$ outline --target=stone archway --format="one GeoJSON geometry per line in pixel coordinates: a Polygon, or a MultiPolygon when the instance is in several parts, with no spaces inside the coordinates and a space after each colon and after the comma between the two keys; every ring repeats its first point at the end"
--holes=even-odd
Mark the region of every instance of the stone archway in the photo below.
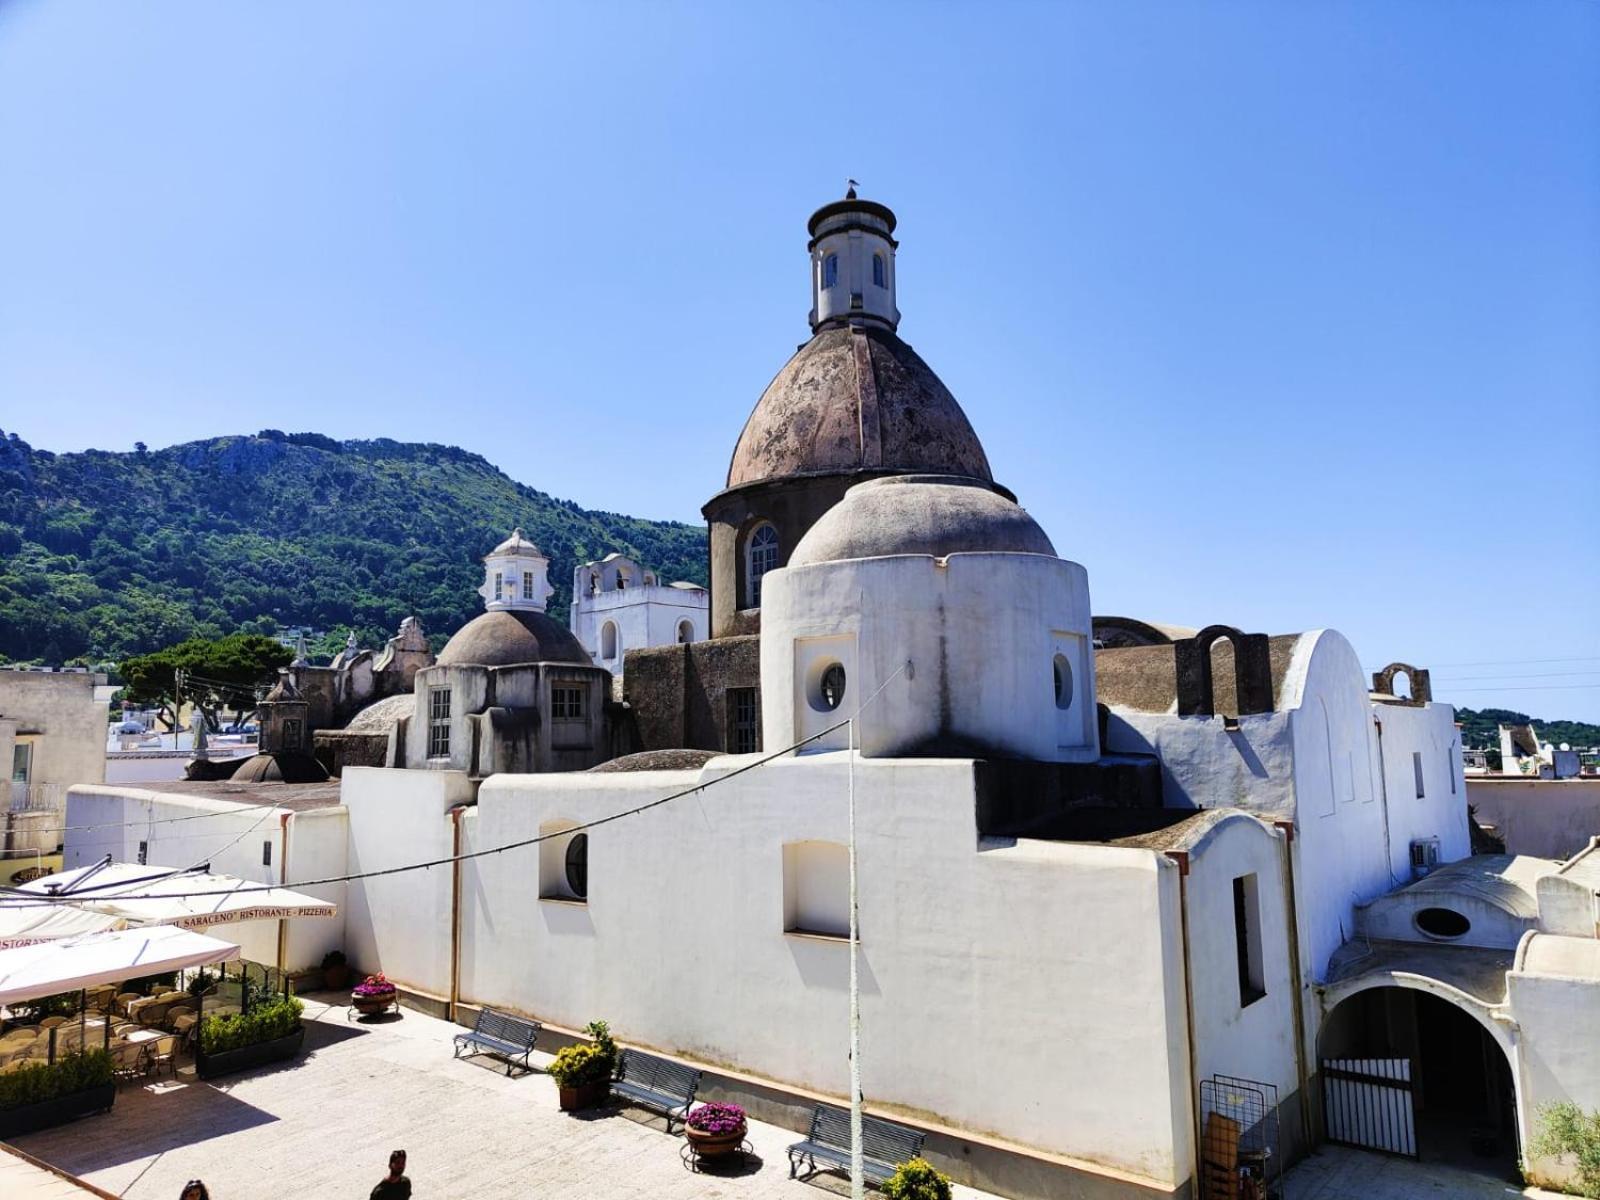
{"type": "Polygon", "coordinates": [[[1515,1180],[1520,1138],[1515,1082],[1515,1049],[1508,1031],[1492,1017],[1489,1006],[1449,986],[1419,977],[1385,975],[1331,990],[1324,997],[1324,1018],[1318,1036],[1318,1066],[1322,1076],[1323,1130],[1330,1139],[1468,1168],[1515,1180]]]}

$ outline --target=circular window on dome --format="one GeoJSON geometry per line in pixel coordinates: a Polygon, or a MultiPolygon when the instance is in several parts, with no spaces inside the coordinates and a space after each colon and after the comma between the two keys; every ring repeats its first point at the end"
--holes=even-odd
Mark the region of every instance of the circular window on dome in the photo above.
{"type": "Polygon", "coordinates": [[[818,712],[830,712],[836,710],[842,702],[846,687],[846,673],[842,663],[831,661],[813,668],[811,675],[812,682],[808,690],[808,700],[812,707],[818,712]]]}
{"type": "Polygon", "coordinates": [[[1071,706],[1073,696],[1073,676],[1070,663],[1066,656],[1058,653],[1053,658],[1054,694],[1056,708],[1064,710],[1071,706]]]}
{"type": "Polygon", "coordinates": [[[1417,929],[1427,937],[1440,940],[1456,940],[1470,931],[1471,924],[1468,918],[1455,910],[1437,907],[1429,907],[1421,910],[1414,915],[1414,923],[1417,929]]]}
{"type": "Polygon", "coordinates": [[[565,855],[565,877],[572,894],[578,899],[587,899],[587,834],[580,832],[572,837],[567,845],[565,855]]]}

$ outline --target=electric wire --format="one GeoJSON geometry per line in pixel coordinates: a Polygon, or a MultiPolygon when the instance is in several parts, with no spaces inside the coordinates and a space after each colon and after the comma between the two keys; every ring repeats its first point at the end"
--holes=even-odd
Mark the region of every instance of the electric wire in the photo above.
{"type": "MultiPolygon", "coordinates": [[[[386,868],[282,884],[262,884],[190,892],[113,894],[96,897],[102,900],[184,899],[243,894],[286,888],[293,890],[384,877],[450,865],[523,848],[615,822],[701,792],[756,769],[849,726],[851,718],[847,718],[777,751],[772,752],[716,778],[622,811],[548,833],[470,852],[386,868]]],[[[77,902],[84,894],[78,891],[67,897],[51,897],[7,887],[0,889],[0,909],[54,907],[77,902]]],[[[183,872],[175,871],[156,879],[172,877],[183,872]]]]}

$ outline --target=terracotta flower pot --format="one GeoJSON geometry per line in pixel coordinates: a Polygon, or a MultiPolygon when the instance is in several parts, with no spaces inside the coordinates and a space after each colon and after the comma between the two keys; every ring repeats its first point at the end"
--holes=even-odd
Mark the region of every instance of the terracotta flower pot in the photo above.
{"type": "Polygon", "coordinates": [[[726,1133],[711,1133],[698,1130],[691,1126],[685,1126],[685,1136],[697,1155],[701,1157],[720,1157],[734,1152],[742,1145],[747,1133],[747,1125],[741,1124],[736,1130],[726,1133]]]}
{"type": "Polygon", "coordinates": [[[383,1012],[394,1004],[396,999],[396,992],[391,992],[375,995],[362,995],[352,994],[351,1005],[360,1013],[364,1015],[373,1015],[383,1012]]]}
{"type": "Polygon", "coordinates": [[[609,1081],[601,1080],[574,1086],[558,1088],[559,1106],[562,1111],[576,1111],[592,1107],[605,1101],[609,1093],[609,1081]]]}

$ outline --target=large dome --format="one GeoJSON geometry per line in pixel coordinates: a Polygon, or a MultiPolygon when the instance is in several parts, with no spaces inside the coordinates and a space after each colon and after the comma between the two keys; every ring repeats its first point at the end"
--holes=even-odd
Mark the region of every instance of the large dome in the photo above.
{"type": "Polygon", "coordinates": [[[943,558],[954,553],[1006,552],[1056,556],[1052,542],[1037,523],[1017,504],[971,478],[904,474],[871,480],[852,487],[842,500],[821,517],[796,546],[787,565],[791,567],[825,562],[897,555],[929,555],[943,558]]]}
{"type": "Polygon", "coordinates": [[[890,330],[873,325],[825,327],[802,346],[768,386],[746,424],[734,450],[727,483],[729,489],[785,477],[866,471],[935,472],[993,480],[983,448],[957,401],[925,362],[890,330]]]}
{"type": "Polygon", "coordinates": [[[570,631],[541,610],[489,610],[476,617],[452,636],[436,659],[436,665],[503,666],[547,661],[593,665],[590,657],[570,631]]]}

